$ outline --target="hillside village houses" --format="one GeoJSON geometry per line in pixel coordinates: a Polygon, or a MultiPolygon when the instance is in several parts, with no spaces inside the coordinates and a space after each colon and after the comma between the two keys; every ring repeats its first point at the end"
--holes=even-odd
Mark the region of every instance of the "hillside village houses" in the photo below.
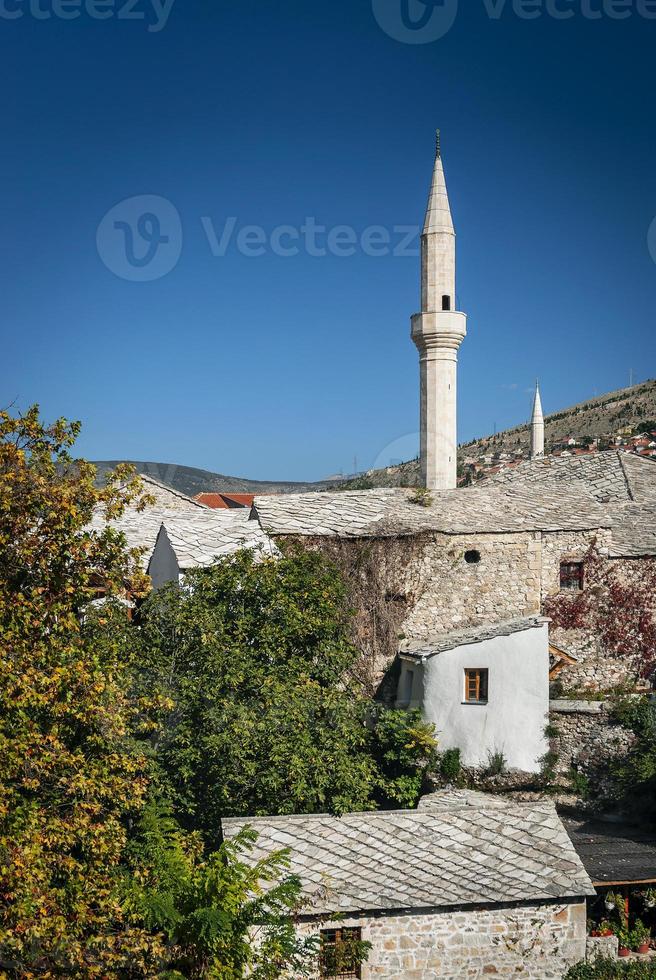
{"type": "MultiPolygon", "coordinates": [[[[129,510],[118,522],[130,545],[144,548],[144,566],[157,587],[246,546],[275,559],[280,540],[295,540],[345,562],[366,545],[377,565],[370,584],[379,608],[388,607],[398,626],[395,649],[372,648],[370,668],[373,688],[400,707],[416,706],[437,728],[441,747],[459,748],[466,766],[483,767],[492,753],[502,753],[512,770],[536,773],[548,748],[544,730],[550,715],[563,717],[563,766],[572,766],[592,744],[602,753],[611,742],[603,716],[549,699],[550,680],[569,690],[603,690],[636,674],[636,663],[607,656],[594,629],[553,627],[544,613],[551,598],[565,592],[585,593],[587,559],[591,552],[631,581],[656,554],[656,459],[622,449],[544,456],[544,421],[539,390],[535,394],[531,426],[531,458],[471,486],[457,488],[456,354],[466,335],[466,316],[455,309],[455,236],[439,143],[422,239],[421,311],[412,318],[412,338],[419,352],[422,491],[398,488],[256,496],[252,508],[212,509],[147,478],[157,502],[143,513],[129,510]]],[[[424,799],[418,812],[256,819],[261,848],[288,845],[312,903],[302,929],[323,929],[325,943],[336,942],[350,930],[373,944],[369,962],[351,976],[397,978],[516,976],[538,978],[559,977],[586,954],[585,901],[593,887],[551,803],[507,803],[489,795],[442,792],[424,799]],[[346,918],[335,924],[321,918],[336,902],[346,918]],[[322,898],[321,883],[332,890],[330,900],[322,898]]],[[[224,833],[236,833],[239,822],[225,821],[224,833]]]]}

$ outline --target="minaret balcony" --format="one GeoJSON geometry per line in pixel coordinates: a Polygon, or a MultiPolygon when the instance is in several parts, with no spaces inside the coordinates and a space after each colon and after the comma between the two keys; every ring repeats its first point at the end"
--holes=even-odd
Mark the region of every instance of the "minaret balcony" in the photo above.
{"type": "Polygon", "coordinates": [[[413,341],[420,351],[425,352],[431,350],[443,349],[457,352],[467,332],[466,327],[467,319],[466,314],[455,311],[437,311],[439,312],[417,313],[412,318],[412,326],[411,335],[413,341]]]}

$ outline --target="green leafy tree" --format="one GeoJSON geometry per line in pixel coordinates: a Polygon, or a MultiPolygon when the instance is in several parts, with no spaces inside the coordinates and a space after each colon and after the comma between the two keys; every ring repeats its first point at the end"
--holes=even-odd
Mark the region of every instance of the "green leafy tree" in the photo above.
{"type": "Polygon", "coordinates": [[[581,963],[571,968],[563,980],[654,980],[654,970],[650,960],[639,960],[623,961],[615,959],[604,958],[588,963],[581,963]]]}
{"type": "Polygon", "coordinates": [[[420,790],[424,771],[435,745],[432,730],[413,715],[375,713],[350,674],[359,655],[348,639],[349,614],[343,582],[335,567],[319,553],[291,547],[279,558],[262,558],[246,550],[187,576],[184,588],[164,588],[151,597],[142,611],[141,689],[157,692],[175,705],[164,719],[155,749],[175,807],[211,841],[215,840],[221,816],[365,810],[379,803],[414,805],[420,790]]]}
{"type": "Polygon", "coordinates": [[[382,807],[413,808],[425,787],[427,773],[438,765],[434,727],[423,721],[419,710],[406,711],[378,709],[372,731],[372,753],[377,762],[379,773],[376,792],[376,800],[382,807]]]}
{"type": "Polygon", "coordinates": [[[634,740],[627,753],[619,756],[611,761],[610,766],[612,793],[618,802],[623,803],[633,813],[652,820],[656,819],[656,711],[648,696],[618,697],[612,707],[612,719],[634,733],[634,740]]]}
{"type": "Polygon", "coordinates": [[[97,508],[116,518],[128,503],[141,507],[148,503],[131,468],[121,467],[97,489],[94,466],[69,456],[80,426],[62,421],[44,427],[35,407],[18,419],[0,412],[0,853],[0,976],[20,980],[60,978],[240,978],[246,975],[269,980],[289,969],[301,977],[312,949],[294,938],[292,919],[300,897],[299,883],[287,875],[287,855],[278,853],[255,865],[248,860],[249,834],[211,853],[158,805],[155,759],[157,718],[172,706],[147,690],[135,697],[132,670],[141,646],[120,602],[126,593],[136,597],[147,589],[135,554],[126,551],[122,537],[110,529],[92,533],[88,525],[97,508]],[[89,603],[101,591],[107,602],[94,612],[89,603]]]}
{"type": "Polygon", "coordinates": [[[294,927],[301,907],[301,885],[298,878],[289,874],[289,852],[284,849],[256,862],[249,857],[257,836],[249,827],[205,857],[200,836],[182,832],[176,821],[160,806],[151,802],[145,809],[129,847],[128,866],[124,881],[123,906],[133,918],[166,937],[167,980],[210,978],[218,980],[274,980],[290,969],[294,977],[307,976],[312,971],[318,951],[318,937],[299,938],[294,927]]]}

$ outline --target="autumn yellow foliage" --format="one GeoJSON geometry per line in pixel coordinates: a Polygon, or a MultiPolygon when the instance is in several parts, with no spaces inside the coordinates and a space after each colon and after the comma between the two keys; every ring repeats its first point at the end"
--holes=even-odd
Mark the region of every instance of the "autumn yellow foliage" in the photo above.
{"type": "Polygon", "coordinates": [[[146,767],[135,742],[125,738],[130,721],[125,654],[108,643],[91,648],[82,630],[84,611],[101,586],[108,596],[145,588],[135,555],[126,554],[120,537],[108,530],[99,534],[86,530],[95,508],[102,507],[109,516],[117,516],[127,503],[147,504],[136,476],[127,468],[120,468],[101,490],[94,485],[95,470],[90,464],[72,461],[68,452],[80,426],[61,421],[44,428],[35,407],[18,419],[0,414],[0,977],[113,977],[127,967],[137,975],[156,975],[160,941],[126,919],[117,899],[115,873],[125,846],[126,822],[143,808],[146,767]]]}

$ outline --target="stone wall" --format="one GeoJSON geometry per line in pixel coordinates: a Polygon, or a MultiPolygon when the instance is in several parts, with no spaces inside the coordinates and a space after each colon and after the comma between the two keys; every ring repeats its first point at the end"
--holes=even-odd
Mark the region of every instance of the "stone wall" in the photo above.
{"type": "Polygon", "coordinates": [[[635,738],[631,731],[611,721],[608,704],[604,702],[568,701],[551,701],[549,714],[550,722],[558,731],[558,735],[550,741],[559,756],[556,772],[565,773],[573,768],[594,782],[596,791],[603,791],[607,764],[610,759],[627,753],[635,738]]]}
{"type": "Polygon", "coordinates": [[[619,945],[617,936],[603,936],[596,937],[588,936],[586,951],[586,958],[588,962],[594,962],[599,959],[616,959],[619,945]]]}
{"type": "MultiPolygon", "coordinates": [[[[574,656],[577,662],[566,666],[559,676],[559,689],[569,691],[606,691],[623,684],[634,684],[645,668],[638,651],[634,656],[628,650],[620,655],[609,652],[611,645],[603,635],[602,625],[613,627],[618,620],[612,609],[628,612],[632,597],[637,609],[649,610],[649,588],[645,586],[647,571],[652,559],[605,558],[607,542],[604,531],[599,531],[587,544],[596,543],[603,564],[595,570],[596,578],[584,585],[583,599],[588,598],[592,604],[576,628],[563,628],[558,625],[558,612],[554,613],[554,620],[551,630],[551,641],[557,647],[574,656]],[[624,598],[615,598],[600,623],[597,613],[607,607],[609,591],[617,585],[626,591],[624,598]]],[[[543,547],[543,610],[549,616],[549,599],[558,593],[558,588],[554,581],[560,560],[580,560],[586,553],[586,536],[579,535],[569,540],[561,535],[545,535],[543,547]]],[[[629,625],[630,613],[624,628],[624,634],[631,635],[636,623],[629,625]]],[[[656,614],[656,605],[652,598],[651,611],[652,619],[656,614]]]]}
{"type": "MultiPolygon", "coordinates": [[[[362,980],[454,980],[496,977],[526,978],[530,980],[560,980],[570,966],[586,958],[586,901],[573,901],[437,911],[419,914],[393,915],[344,919],[332,927],[361,927],[363,940],[373,944],[368,961],[362,967],[362,980]]],[[[301,928],[305,934],[316,932],[316,926],[306,922],[301,928]]],[[[321,928],[332,928],[330,922],[321,928]]]]}
{"type": "Polygon", "coordinates": [[[425,639],[432,635],[539,613],[540,601],[540,537],[532,533],[473,535],[451,535],[429,532],[414,536],[367,539],[350,539],[331,537],[301,538],[302,545],[320,550],[338,565],[349,584],[350,602],[355,611],[354,642],[363,651],[364,675],[375,679],[374,690],[398,652],[399,638],[425,639]],[[480,553],[480,561],[468,564],[464,555],[472,550],[480,553]]]}
{"type": "MultiPolygon", "coordinates": [[[[321,550],[337,563],[351,583],[351,603],[357,611],[356,645],[364,651],[372,691],[392,662],[401,636],[420,641],[437,634],[544,612],[546,600],[560,592],[560,565],[563,560],[582,560],[594,544],[604,556],[610,545],[609,529],[574,532],[526,532],[491,534],[451,535],[429,532],[411,536],[370,539],[349,539],[330,537],[301,538],[304,545],[321,550]],[[472,564],[464,559],[467,552],[478,552],[480,560],[472,564]]],[[[579,660],[563,669],[560,679],[565,689],[608,689],[635,676],[634,665],[604,654],[593,630],[553,628],[551,642],[579,660]]],[[[640,561],[607,559],[626,568],[626,574],[640,574],[640,561]]]]}
{"type": "Polygon", "coordinates": [[[547,597],[560,591],[560,565],[562,561],[581,561],[593,545],[597,547],[602,555],[608,552],[611,542],[611,531],[607,529],[573,532],[543,532],[542,537],[541,560],[541,597],[543,602],[547,597]]]}
{"type": "Polygon", "coordinates": [[[421,589],[403,625],[404,634],[415,639],[424,639],[432,634],[463,629],[470,626],[516,618],[540,612],[540,541],[538,535],[529,533],[486,535],[431,535],[425,539],[423,548],[410,572],[420,580],[421,589]],[[473,551],[480,553],[480,561],[468,564],[464,554],[473,551]]]}
{"type": "Polygon", "coordinates": [[[593,692],[607,691],[614,687],[635,682],[636,668],[635,662],[631,660],[624,660],[610,656],[602,650],[598,636],[592,631],[584,629],[562,629],[552,625],[550,632],[550,638],[553,645],[576,657],[576,663],[566,665],[558,676],[554,696],[561,692],[589,691],[593,692]]]}

